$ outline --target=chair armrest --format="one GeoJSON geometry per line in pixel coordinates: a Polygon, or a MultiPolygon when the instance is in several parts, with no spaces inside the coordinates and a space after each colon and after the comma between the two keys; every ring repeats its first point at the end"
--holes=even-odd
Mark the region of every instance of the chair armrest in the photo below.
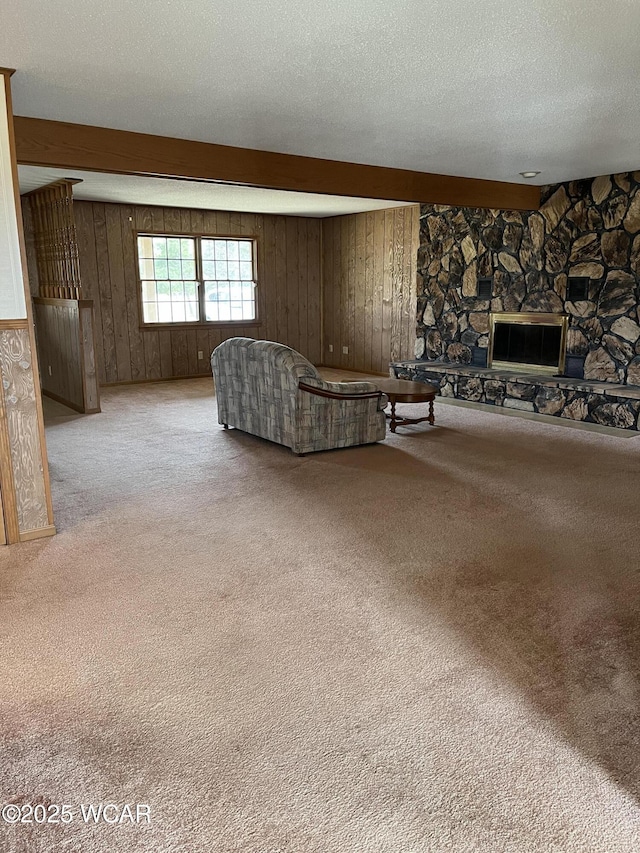
{"type": "Polygon", "coordinates": [[[353,393],[348,387],[343,391],[336,391],[325,386],[332,384],[344,386],[348,386],[351,383],[326,383],[326,385],[319,387],[300,381],[298,386],[300,390],[306,391],[315,395],[332,399],[345,400],[373,399],[382,397],[383,393],[379,390],[363,391],[353,393]]]}

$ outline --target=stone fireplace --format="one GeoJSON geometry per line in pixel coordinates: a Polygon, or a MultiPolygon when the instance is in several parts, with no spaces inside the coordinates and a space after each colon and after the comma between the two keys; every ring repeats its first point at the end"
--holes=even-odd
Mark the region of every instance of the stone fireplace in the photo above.
{"type": "Polygon", "coordinates": [[[448,363],[471,364],[489,348],[490,313],[525,313],[568,314],[566,354],[584,363],[584,379],[640,385],[640,171],[580,181],[544,188],[540,210],[530,212],[460,208],[437,205],[422,205],[419,255],[416,357],[448,363]],[[572,287],[579,280],[581,288],[572,287]]]}
{"type": "Polygon", "coordinates": [[[395,373],[440,383],[443,394],[637,430],[640,410],[640,171],[571,182],[543,188],[541,209],[536,212],[461,208],[439,205],[422,205],[418,261],[416,361],[397,367],[395,373]],[[563,325],[548,334],[546,329],[522,336],[520,319],[511,320],[511,340],[505,341],[506,330],[497,328],[507,315],[556,317],[563,325]],[[511,344],[523,347],[526,355],[513,358],[511,344]],[[557,361],[548,354],[552,339],[557,361]],[[528,389],[522,377],[531,373],[528,389]]]}

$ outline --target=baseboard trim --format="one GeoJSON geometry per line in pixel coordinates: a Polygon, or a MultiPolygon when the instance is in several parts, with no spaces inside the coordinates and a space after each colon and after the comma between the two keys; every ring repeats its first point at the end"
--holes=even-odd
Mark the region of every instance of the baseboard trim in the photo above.
{"type": "MultiPolygon", "coordinates": [[[[149,384],[154,383],[192,379],[212,378],[212,373],[211,371],[204,373],[154,378],[124,380],[113,382],[101,382],[100,387],[105,388],[132,385],[149,384]]],[[[323,368],[342,371],[355,374],[369,373],[367,375],[389,378],[388,374],[371,371],[330,366],[331,365],[313,365],[319,368],[323,368]]]]}
{"type": "Polygon", "coordinates": [[[57,402],[82,414],[89,414],[100,413],[101,411],[100,407],[90,409],[86,409],[81,406],[46,389],[42,388],[41,390],[43,395],[57,402]]]}
{"type": "Polygon", "coordinates": [[[114,382],[108,382],[100,383],[101,388],[115,387],[120,386],[145,384],[188,379],[194,379],[211,378],[213,373],[209,372],[208,373],[192,374],[177,376],[164,377],[148,379],[143,379],[125,380],[114,382]]]}
{"type": "Polygon", "coordinates": [[[52,536],[56,535],[57,531],[54,525],[50,525],[45,527],[36,529],[29,531],[19,533],[19,541],[24,542],[52,536]]]}
{"type": "Polygon", "coordinates": [[[365,374],[389,378],[389,373],[381,373],[376,371],[356,368],[347,368],[324,364],[314,365],[319,369],[338,370],[350,373],[365,374]]]}

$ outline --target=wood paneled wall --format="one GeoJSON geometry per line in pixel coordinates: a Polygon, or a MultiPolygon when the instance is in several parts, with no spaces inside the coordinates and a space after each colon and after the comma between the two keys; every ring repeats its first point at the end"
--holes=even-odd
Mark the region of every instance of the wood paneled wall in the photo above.
{"type": "Polygon", "coordinates": [[[293,346],[316,364],[321,360],[321,222],[317,219],[188,209],[131,206],[75,200],[74,207],[84,297],[94,299],[96,326],[96,356],[100,383],[109,383],[161,379],[210,373],[210,352],[224,339],[237,335],[275,340],[293,346]],[[195,328],[140,328],[135,238],[135,231],[155,231],[169,234],[192,233],[257,237],[258,299],[259,325],[224,325],[195,328]],[[204,359],[198,360],[198,351],[204,352],[204,359]]]}
{"type": "Polygon", "coordinates": [[[209,354],[224,338],[239,335],[276,340],[298,349],[316,364],[387,374],[389,362],[413,357],[415,332],[416,265],[419,236],[419,209],[417,205],[324,219],[111,204],[75,200],[74,205],[84,295],[94,299],[96,363],[101,384],[209,374],[209,354]],[[136,273],[135,230],[180,233],[234,234],[257,237],[259,325],[233,326],[225,325],[196,328],[141,328],[136,273]]]}
{"type": "Polygon", "coordinates": [[[43,393],[83,413],[94,413],[100,411],[99,394],[93,346],[94,335],[93,326],[93,302],[89,300],[34,298],[34,313],[39,361],[41,368],[41,384],[43,393]]]}
{"type": "Polygon", "coordinates": [[[41,447],[43,439],[35,414],[40,406],[39,389],[33,367],[33,355],[29,330],[25,328],[0,328],[0,375],[2,379],[3,391],[1,404],[6,422],[16,504],[19,538],[27,539],[44,532],[52,533],[52,516],[47,473],[41,447]]]}
{"type": "Polygon", "coordinates": [[[413,357],[416,322],[416,269],[419,238],[419,205],[322,219],[324,318],[323,364],[334,367],[388,374],[390,362],[413,357]],[[348,354],[343,354],[343,347],[348,347],[348,354]]]}

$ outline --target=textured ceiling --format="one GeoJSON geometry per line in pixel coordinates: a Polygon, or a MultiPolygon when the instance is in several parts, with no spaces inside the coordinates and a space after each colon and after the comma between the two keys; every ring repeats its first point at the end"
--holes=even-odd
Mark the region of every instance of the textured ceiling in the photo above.
{"type": "Polygon", "coordinates": [[[404,206],[402,202],[281,191],[216,183],[98,173],[27,166],[19,166],[20,193],[25,193],[66,177],[78,178],[83,182],[74,186],[73,194],[76,199],[143,205],[152,205],[228,211],[238,211],[316,217],[322,217],[404,206]]]}
{"type": "Polygon", "coordinates": [[[540,170],[536,184],[640,168],[640,101],[638,97],[640,13],[639,0],[528,0],[458,0],[454,3],[430,0],[295,0],[175,0],[123,0],[70,2],[62,0],[3,0],[0,33],[0,65],[18,68],[13,80],[15,113],[310,156],[517,182],[520,170],[540,170]]]}

